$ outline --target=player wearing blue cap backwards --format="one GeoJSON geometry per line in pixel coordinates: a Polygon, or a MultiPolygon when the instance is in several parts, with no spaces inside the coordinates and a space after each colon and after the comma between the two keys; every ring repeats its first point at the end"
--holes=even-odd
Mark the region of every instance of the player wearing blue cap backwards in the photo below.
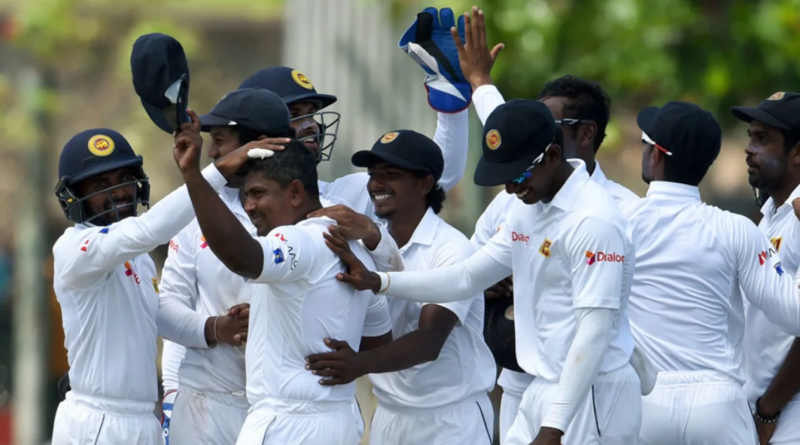
{"type": "MultiPolygon", "coordinates": [[[[221,344],[210,350],[203,345],[186,348],[166,340],[162,357],[162,375],[166,394],[162,407],[171,445],[224,442],[232,439],[244,421],[248,406],[242,398],[245,388],[245,371],[240,337],[230,345],[221,344]],[[185,389],[186,396],[176,396],[175,389],[185,389]],[[201,401],[195,394],[206,394],[201,401]]],[[[162,277],[162,304],[180,312],[194,332],[200,333],[205,326],[213,339],[213,324],[217,316],[225,315],[231,305],[249,303],[249,297],[239,291],[242,281],[212,255],[197,224],[193,223],[173,239],[162,277]]],[[[457,184],[465,171],[468,144],[467,111],[463,111],[470,103],[470,88],[458,71],[458,58],[449,32],[450,24],[456,24],[452,12],[446,9],[441,11],[441,23],[437,10],[426,10],[422,20],[429,20],[422,26],[412,25],[411,37],[405,36],[400,46],[405,51],[420,51],[413,45],[422,44],[430,49],[435,40],[443,50],[434,60],[439,64],[457,67],[456,74],[430,74],[444,70],[438,66],[423,66],[428,74],[426,81],[431,106],[439,111],[435,139],[444,156],[444,171],[438,186],[447,191],[457,184]]],[[[325,109],[337,100],[335,96],[318,93],[309,78],[299,71],[286,67],[274,67],[259,71],[244,81],[239,88],[264,88],[279,95],[290,110],[293,133],[313,154],[317,162],[329,159],[337,138],[339,114],[325,109]]],[[[230,105],[223,106],[233,91],[207,114],[200,117],[203,131],[210,132],[211,142],[208,153],[211,158],[217,158],[258,137],[274,138],[281,135],[264,131],[265,118],[254,113],[254,107],[239,108],[234,114],[230,105]]],[[[375,218],[374,206],[366,190],[369,176],[365,173],[355,173],[330,182],[317,181],[323,206],[342,203],[365,215],[375,218]]],[[[254,228],[249,219],[257,215],[248,215],[236,191],[227,188],[220,195],[242,225],[252,232],[254,228]]],[[[371,227],[378,239],[391,238],[382,223],[371,227]]],[[[354,413],[363,430],[363,424],[358,407],[354,402],[354,413]]]]}
{"type": "MultiPolygon", "coordinates": [[[[154,445],[163,443],[162,433],[153,411],[158,395],[156,370],[158,293],[156,268],[148,252],[167,242],[193,219],[194,213],[185,187],[178,188],[141,216],[136,212],[139,205],[149,207],[150,185],[144,170],[142,157],[135,154],[127,139],[107,127],[78,132],[62,149],[59,164],[59,179],[55,194],[67,218],[76,224],[66,230],[54,246],[54,287],[61,309],[72,389],[58,408],[55,418],[52,443],[56,445],[80,443],[112,444],[127,443],[154,445]]],[[[207,167],[202,174],[218,192],[246,160],[246,151],[236,151],[207,167]]],[[[194,121],[175,136],[175,158],[179,161],[192,144],[200,145],[186,129],[200,127],[199,119],[192,113],[194,121]]]]}

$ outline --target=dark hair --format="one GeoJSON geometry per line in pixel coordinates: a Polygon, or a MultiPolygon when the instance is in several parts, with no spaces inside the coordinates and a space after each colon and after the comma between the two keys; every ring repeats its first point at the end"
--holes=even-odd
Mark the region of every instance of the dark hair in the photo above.
{"type": "Polygon", "coordinates": [[[232,128],[237,134],[240,146],[244,145],[248,143],[256,140],[263,135],[269,138],[288,137],[295,138],[295,134],[294,129],[290,129],[290,134],[286,134],[272,133],[266,134],[263,132],[258,131],[242,126],[234,126],[230,128],[232,128]]]}
{"type": "MultiPolygon", "coordinates": [[[[539,99],[550,97],[564,97],[568,99],[564,106],[564,118],[592,120],[597,126],[597,132],[594,138],[594,151],[597,152],[606,136],[605,132],[610,116],[610,98],[598,83],[573,76],[567,75],[548,82],[539,94],[539,99]]],[[[573,135],[577,130],[578,126],[572,126],[573,135]]]]}
{"type": "MultiPolygon", "coordinates": [[[[446,198],[446,193],[438,183],[434,183],[433,188],[425,195],[426,207],[431,207],[435,214],[439,214],[443,207],[443,203],[446,198]]],[[[428,171],[411,171],[418,178],[423,179],[431,175],[428,171]]]]}
{"type": "MultiPolygon", "coordinates": [[[[699,157],[697,156],[684,162],[680,162],[668,156],[664,156],[664,177],[666,181],[680,183],[693,186],[698,186],[708,171],[708,170],[720,153],[719,146],[716,150],[699,153],[701,155],[705,154],[705,156],[699,157]]],[[[651,147],[652,150],[657,148],[651,147]]]]}
{"type": "Polygon", "coordinates": [[[317,169],[317,160],[309,150],[300,142],[293,140],[287,144],[285,150],[275,152],[274,156],[264,159],[251,159],[244,165],[244,174],[246,175],[252,172],[259,172],[267,178],[276,181],[285,189],[292,181],[297,180],[301,182],[307,194],[313,196],[319,196],[317,169]]]}
{"type": "Polygon", "coordinates": [[[779,129],[784,138],[784,142],[785,154],[788,154],[791,149],[797,145],[800,140],[800,134],[796,133],[796,132],[779,129]]]}

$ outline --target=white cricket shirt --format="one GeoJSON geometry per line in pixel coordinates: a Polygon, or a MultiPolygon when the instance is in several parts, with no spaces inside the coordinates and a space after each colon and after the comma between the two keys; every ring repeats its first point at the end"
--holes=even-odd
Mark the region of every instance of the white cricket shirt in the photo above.
{"type": "MultiPolygon", "coordinates": [[[[469,140],[468,141],[469,131],[468,125],[469,119],[468,109],[455,114],[437,113],[437,126],[433,139],[440,148],[443,156],[444,164],[442,175],[438,183],[444,191],[448,191],[455,187],[464,175],[467,163],[469,140]]],[[[360,172],[343,176],[331,182],[318,181],[321,195],[333,201],[345,201],[355,211],[374,219],[375,208],[367,191],[368,173],[360,172]]]]}
{"type": "MultiPolygon", "coordinates": [[[[479,249],[485,245],[500,229],[505,220],[507,215],[511,215],[516,208],[524,209],[526,205],[514,195],[501,190],[485,210],[478,220],[471,241],[474,246],[479,249]]],[[[599,165],[596,161],[594,173],[589,177],[611,195],[618,207],[622,207],[641,198],[627,188],[607,178],[599,165]]],[[[533,376],[506,369],[502,369],[497,383],[506,391],[521,396],[533,380],[533,376]]],[[[482,86],[477,90],[481,90],[489,86],[482,86]]]]}
{"type": "MultiPolygon", "coordinates": [[[[385,297],[366,292],[360,292],[336,279],[336,274],[346,270],[342,262],[324,243],[323,234],[334,221],[327,218],[312,218],[294,225],[277,228],[264,237],[257,238],[264,250],[264,269],[261,276],[246,285],[251,294],[250,321],[246,357],[248,401],[254,406],[266,397],[299,401],[352,401],[355,394],[355,382],[337,386],[323,386],[318,383],[320,378],[304,368],[307,355],[331,351],[324,343],[325,337],[347,341],[354,350],[358,350],[362,336],[379,336],[391,331],[391,323],[385,297]]],[[[367,267],[374,268],[374,263],[361,243],[350,242],[352,250],[367,267]]]]}
{"type": "MultiPolygon", "coordinates": [[[[745,300],[745,334],[744,341],[746,380],[744,387],[750,403],[753,404],[764,393],[782,365],[795,338],[796,338],[769,320],[761,310],[745,300]]],[[[773,199],[769,198],[761,210],[763,217],[759,224],[760,230],[764,233],[780,256],[785,271],[796,271],[800,266],[800,223],[795,215],[791,204],[794,199],[800,197],[800,187],[797,187],[785,203],[776,209],[773,199]]],[[[800,403],[800,395],[796,395],[790,403],[796,404],[800,403]]]]}
{"type": "MultiPolygon", "coordinates": [[[[147,253],[170,239],[192,220],[194,213],[187,190],[182,186],[154,205],[149,211],[138,217],[130,217],[106,227],[79,224],[67,229],[54,245],[54,289],[61,308],[72,390],[79,394],[131,401],[157,402],[157,374],[156,370],[157,338],[156,320],[158,309],[157,276],[154,264],[147,253]]],[[[212,163],[202,173],[216,191],[227,183],[212,163]]]]}
{"type": "Polygon", "coordinates": [[[787,324],[793,324],[800,330],[800,302],[795,295],[792,273],[785,273],[786,268],[765,237],[749,219],[703,203],[697,187],[668,182],[652,181],[645,198],[623,210],[631,223],[632,236],[636,247],[636,270],[629,306],[629,316],[636,341],[659,371],[683,371],[712,370],[721,372],[743,384],[745,379],[742,363],[742,345],[744,330],[744,311],[740,285],[752,301],[787,324]]]}
{"type": "MultiPolygon", "coordinates": [[[[159,321],[166,316],[177,320],[183,331],[169,332],[162,328],[159,334],[186,347],[184,357],[180,364],[177,378],[181,385],[200,391],[232,393],[245,390],[244,347],[236,347],[222,343],[208,349],[205,337],[205,325],[208,317],[225,315],[230,307],[242,303],[249,303],[248,295],[240,292],[245,283],[245,279],[230,271],[213,253],[206,242],[196,218],[174,238],[170,241],[168,256],[162,271],[159,321]]],[[[239,222],[255,237],[256,230],[241,204],[238,190],[226,187],[219,195],[239,222]]],[[[167,374],[168,370],[162,367],[162,377],[166,380],[173,378],[167,374]]]]}
{"type": "MultiPolygon", "coordinates": [[[[445,406],[482,393],[488,393],[493,388],[496,369],[492,355],[483,338],[484,305],[482,293],[470,299],[457,302],[438,304],[454,313],[458,318],[458,322],[448,337],[437,359],[403,370],[390,373],[370,374],[369,378],[374,387],[374,393],[381,405],[408,408],[433,408],[445,406]]],[[[433,269],[459,263],[470,256],[475,250],[466,237],[439,217],[429,208],[406,245],[400,248],[406,271],[433,269]]],[[[393,298],[388,294],[387,299],[391,316],[393,338],[395,339],[419,329],[419,318],[423,307],[427,304],[393,298]]]]}

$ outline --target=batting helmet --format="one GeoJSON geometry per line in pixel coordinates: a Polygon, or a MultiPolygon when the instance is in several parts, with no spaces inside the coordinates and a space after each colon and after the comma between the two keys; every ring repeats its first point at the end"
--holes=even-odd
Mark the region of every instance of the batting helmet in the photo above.
{"type": "Polygon", "coordinates": [[[336,96],[318,93],[307,76],[297,70],[287,67],[272,67],[257,72],[248,78],[240,85],[239,89],[248,88],[256,88],[269,90],[278,95],[287,106],[299,102],[311,102],[316,104],[316,112],[305,115],[293,117],[291,121],[305,121],[311,118],[318,124],[319,129],[307,128],[302,128],[297,131],[297,137],[300,142],[309,141],[315,141],[319,147],[318,160],[326,161],[330,159],[338,134],[340,113],[331,111],[319,111],[338,101],[336,96]]]}
{"type": "Polygon", "coordinates": [[[131,206],[131,202],[117,205],[111,196],[111,191],[121,187],[135,185],[133,208],[135,214],[139,204],[149,208],[149,199],[150,189],[149,180],[143,169],[143,160],[140,155],[136,155],[127,140],[116,131],[106,128],[85,130],[69,140],[62,150],[59,163],[59,180],[54,192],[67,218],[76,223],[86,223],[99,219],[95,224],[102,225],[107,223],[104,216],[113,212],[119,217],[118,207],[131,206]],[[95,175],[120,168],[133,168],[135,172],[134,180],[103,189],[81,197],[74,187],[82,181],[95,175]],[[82,203],[90,197],[107,192],[111,202],[111,208],[97,214],[90,214],[82,203]]]}

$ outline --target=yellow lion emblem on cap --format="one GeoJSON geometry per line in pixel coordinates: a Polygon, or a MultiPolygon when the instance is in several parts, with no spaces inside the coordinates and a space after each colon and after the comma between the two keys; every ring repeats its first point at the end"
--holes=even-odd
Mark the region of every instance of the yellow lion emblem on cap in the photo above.
{"type": "Polygon", "coordinates": [[[485,141],[487,147],[492,150],[496,150],[502,143],[502,139],[500,133],[496,130],[492,129],[486,134],[485,141]]]}
{"type": "Polygon", "coordinates": [[[392,142],[399,134],[399,132],[392,132],[385,134],[380,140],[381,143],[386,144],[392,142]]]}
{"type": "Polygon", "coordinates": [[[291,73],[292,78],[294,79],[297,84],[304,88],[309,89],[314,89],[313,85],[307,76],[297,70],[293,70],[291,73]]]}
{"type": "Polygon", "coordinates": [[[88,144],[88,148],[90,152],[96,156],[102,157],[110,155],[114,152],[115,146],[114,141],[110,137],[103,135],[95,135],[89,140],[88,144]]]}
{"type": "Polygon", "coordinates": [[[778,100],[782,99],[785,95],[785,92],[776,92],[767,99],[768,100],[778,100]]]}

